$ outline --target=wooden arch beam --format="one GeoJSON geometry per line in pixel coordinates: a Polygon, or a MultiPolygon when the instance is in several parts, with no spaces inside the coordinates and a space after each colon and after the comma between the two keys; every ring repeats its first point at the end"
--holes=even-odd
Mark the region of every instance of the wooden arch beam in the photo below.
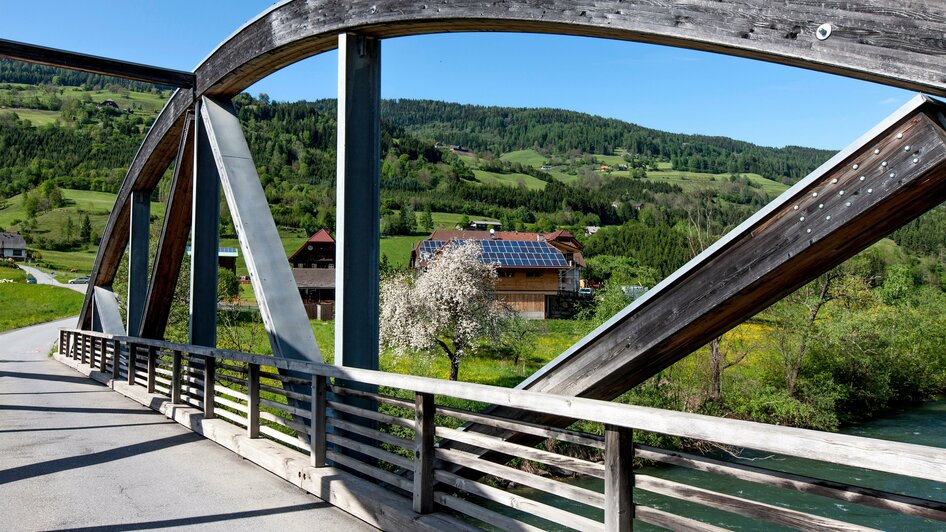
{"type": "MultiPolygon", "coordinates": [[[[729,0],[724,2],[653,0],[507,0],[487,3],[477,0],[458,0],[447,3],[407,3],[396,0],[355,0],[344,2],[290,0],[279,3],[249,22],[215,50],[195,71],[195,92],[178,90],[158,117],[129,169],[106,229],[93,269],[90,287],[110,285],[127,241],[127,205],[131,191],[152,188],[175,154],[185,111],[199,95],[231,98],[260,79],[292,63],[337,48],[337,34],[349,32],[380,38],[459,31],[499,31],[544,33],[596,37],[651,43],[708,51],[801,67],[946,96],[946,5],[940,0],[861,0],[839,3],[809,2],[774,3],[763,0],[729,0]],[[823,40],[816,33],[827,23],[831,34],[823,40]]],[[[89,295],[80,318],[80,327],[88,323],[91,299],[89,295]]]]}

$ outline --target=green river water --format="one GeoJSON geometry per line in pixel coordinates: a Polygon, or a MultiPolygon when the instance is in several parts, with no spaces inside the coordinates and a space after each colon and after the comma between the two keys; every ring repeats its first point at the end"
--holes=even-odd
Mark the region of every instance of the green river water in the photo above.
{"type": "MultiPolygon", "coordinates": [[[[946,531],[946,523],[917,518],[828,498],[765,486],[677,467],[645,467],[639,473],[667,479],[723,493],[883,530],[932,531],[946,531]]],[[[801,459],[746,452],[741,462],[757,466],[946,502],[946,484],[924,481],[801,459]]],[[[887,416],[859,425],[847,427],[840,432],[853,435],[943,448],[946,454],[946,398],[891,413],[887,416]]],[[[636,490],[635,502],[733,530],[784,530],[780,526],[752,520],[729,513],[636,490]]],[[[592,517],[601,518],[600,511],[527,488],[516,488],[517,494],[592,517]]],[[[598,491],[602,490],[602,481],[595,479],[575,481],[584,487],[598,491]]],[[[532,522],[539,527],[548,528],[550,523],[530,519],[518,513],[517,518],[532,522]]],[[[656,527],[635,523],[635,530],[656,530],[656,527]]]]}

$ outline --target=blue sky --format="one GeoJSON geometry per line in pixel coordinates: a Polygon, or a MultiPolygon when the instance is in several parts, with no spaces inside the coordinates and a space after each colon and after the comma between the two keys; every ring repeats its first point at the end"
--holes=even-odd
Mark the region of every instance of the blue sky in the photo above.
{"type": "MultiPolygon", "coordinates": [[[[558,107],[616,118],[667,131],[728,136],[768,146],[798,145],[840,150],[909,99],[913,93],[876,84],[767,63],[669,47],[563,36],[482,33],[421,36],[386,40],[382,46],[382,97],[387,98],[426,98],[475,104],[526,107],[558,107]]],[[[8,39],[184,70],[192,70],[207,54],[245,22],[273,4],[264,0],[121,0],[56,1],[40,0],[0,0],[0,38],[8,39]]],[[[251,93],[265,92],[280,102],[336,96],[336,54],[332,52],[292,65],[249,88],[251,93]]]]}

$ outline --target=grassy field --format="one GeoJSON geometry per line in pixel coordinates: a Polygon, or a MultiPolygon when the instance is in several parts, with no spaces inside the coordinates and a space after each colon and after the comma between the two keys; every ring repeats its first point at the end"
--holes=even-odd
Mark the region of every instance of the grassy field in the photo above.
{"type": "Polygon", "coordinates": [[[381,254],[386,255],[390,264],[399,268],[405,268],[409,263],[411,249],[414,244],[421,240],[425,239],[429,235],[413,235],[411,236],[401,236],[383,237],[380,242],[381,249],[380,250],[381,254]]]}
{"type": "Polygon", "coordinates": [[[94,103],[100,103],[109,99],[115,101],[123,111],[131,110],[132,114],[147,120],[154,117],[163,107],[170,95],[169,91],[160,94],[136,92],[124,90],[114,91],[109,90],[89,91],[76,87],[42,87],[30,85],[5,83],[0,86],[0,96],[4,99],[10,98],[14,103],[19,101],[20,105],[7,108],[0,108],[0,112],[13,111],[22,119],[30,119],[35,126],[54,122],[61,117],[61,112],[30,109],[25,107],[33,107],[29,102],[36,101],[48,104],[53,94],[61,100],[81,100],[87,97],[94,103]]]}
{"type": "Polygon", "coordinates": [[[48,124],[55,123],[60,117],[61,112],[57,111],[40,110],[21,108],[5,108],[0,110],[0,113],[5,112],[13,112],[22,120],[29,120],[35,126],[44,126],[48,124]]]}
{"type": "Polygon", "coordinates": [[[45,322],[72,315],[78,314],[84,295],[71,290],[47,285],[26,284],[26,275],[23,270],[4,267],[0,269],[0,279],[11,279],[14,283],[0,283],[0,308],[4,309],[0,314],[0,332],[45,322]]]}
{"type": "Polygon", "coordinates": [[[521,181],[529,190],[540,190],[545,188],[546,184],[545,182],[527,174],[512,173],[508,174],[503,174],[478,170],[473,170],[473,173],[480,182],[486,184],[497,184],[518,187],[521,181]]]}
{"type": "MultiPolygon", "coordinates": [[[[94,234],[102,235],[116,198],[114,194],[90,191],[62,189],[66,204],[62,207],[44,212],[36,216],[36,225],[32,232],[39,237],[55,239],[63,239],[69,218],[71,219],[76,233],[78,233],[83,217],[88,214],[94,234]]],[[[97,249],[90,245],[83,249],[72,251],[56,251],[30,246],[40,252],[43,261],[49,263],[49,267],[43,268],[55,274],[62,282],[75,277],[80,273],[90,273],[97,249]]],[[[17,195],[0,202],[0,226],[7,230],[18,230],[27,217],[22,205],[23,195],[17,195]]],[[[158,224],[162,222],[164,214],[164,204],[155,202],[151,208],[158,224]]]]}
{"type": "MultiPolygon", "coordinates": [[[[649,171],[646,179],[679,185],[685,191],[713,188],[721,188],[730,183],[730,174],[712,174],[666,170],[661,171],[649,171]]],[[[754,183],[761,185],[761,189],[772,198],[780,194],[789,188],[788,185],[765,178],[757,174],[746,173],[740,175],[747,178],[754,183]]],[[[615,171],[615,175],[621,174],[615,171]]]]}
{"type": "Polygon", "coordinates": [[[540,153],[532,149],[525,150],[520,150],[506,153],[499,158],[514,163],[518,163],[534,167],[539,168],[548,162],[548,158],[540,153]]]}

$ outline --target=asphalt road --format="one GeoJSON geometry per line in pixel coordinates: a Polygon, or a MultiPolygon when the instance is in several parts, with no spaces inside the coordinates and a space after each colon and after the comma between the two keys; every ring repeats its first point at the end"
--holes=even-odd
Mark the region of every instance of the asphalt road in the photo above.
{"type": "Polygon", "coordinates": [[[20,263],[16,264],[22,269],[37,279],[37,284],[45,284],[57,286],[70,289],[81,293],[85,293],[88,286],[87,284],[72,285],[65,283],[61,283],[53,276],[47,273],[41,271],[35,268],[20,263]]]}
{"type": "Polygon", "coordinates": [[[298,530],[374,530],[370,526],[154,412],[47,357],[59,327],[74,326],[75,317],[0,335],[0,530],[123,530],[190,529],[235,531],[298,530]]]}

